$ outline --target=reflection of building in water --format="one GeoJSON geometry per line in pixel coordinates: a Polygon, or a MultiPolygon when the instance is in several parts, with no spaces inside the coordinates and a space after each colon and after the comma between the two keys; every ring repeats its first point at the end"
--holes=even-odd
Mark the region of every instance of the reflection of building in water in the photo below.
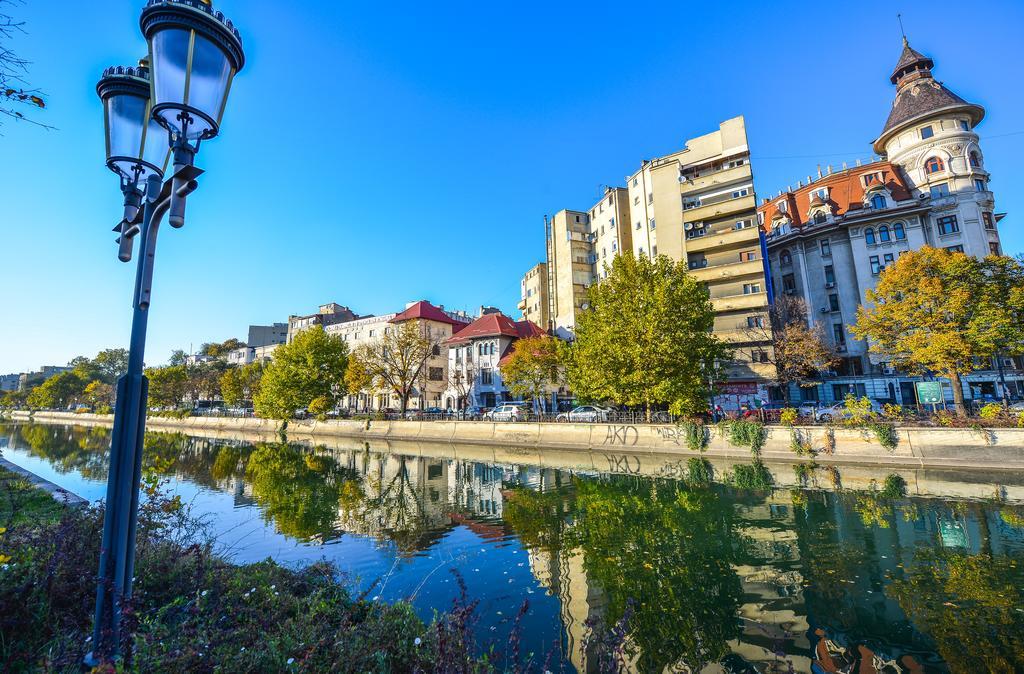
{"type": "Polygon", "coordinates": [[[449,489],[453,508],[471,515],[490,517],[502,517],[504,503],[502,488],[509,468],[464,461],[453,461],[449,474],[449,489]]]}

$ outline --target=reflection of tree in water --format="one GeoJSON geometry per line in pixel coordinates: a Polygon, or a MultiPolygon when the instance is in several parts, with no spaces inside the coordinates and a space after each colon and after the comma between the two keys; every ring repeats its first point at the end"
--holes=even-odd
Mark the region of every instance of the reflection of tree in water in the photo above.
{"type": "Polygon", "coordinates": [[[988,554],[971,555],[961,551],[922,548],[915,553],[913,566],[902,579],[893,581],[889,590],[913,622],[936,642],[938,650],[954,672],[975,672],[1010,673],[1024,671],[1024,573],[1024,560],[1019,556],[993,557],[988,554]]]}
{"type": "Polygon", "coordinates": [[[576,486],[576,510],[574,519],[566,534],[567,542],[581,551],[587,573],[604,591],[607,598],[606,624],[615,624],[631,605],[633,613],[628,626],[627,650],[641,671],[660,671],[667,666],[687,666],[695,671],[730,654],[727,642],[741,634],[736,614],[742,598],[741,582],[734,569],[742,543],[736,527],[732,504],[711,490],[689,490],[680,483],[630,479],[580,480],[576,486]]]}
{"type": "Polygon", "coordinates": [[[251,484],[253,497],[261,504],[263,520],[274,523],[280,533],[304,540],[315,538],[327,540],[337,537],[340,532],[336,524],[342,488],[345,482],[355,477],[353,471],[342,467],[331,457],[294,447],[284,443],[257,443],[248,458],[245,474],[251,484]]]}
{"type": "Polygon", "coordinates": [[[564,532],[568,525],[570,515],[574,508],[574,491],[569,485],[547,491],[538,491],[525,487],[514,487],[506,491],[503,518],[526,548],[548,552],[556,552],[562,549],[564,532]]]}
{"type": "Polygon", "coordinates": [[[89,479],[105,480],[108,468],[108,454],[110,439],[110,430],[102,427],[56,426],[41,424],[27,424],[18,426],[18,436],[31,456],[47,460],[58,472],[65,473],[76,470],[89,479]]]}
{"type": "Polygon", "coordinates": [[[371,536],[379,541],[392,541],[401,555],[407,555],[427,548],[437,540],[449,523],[446,517],[431,517],[431,515],[441,515],[440,511],[429,513],[426,502],[426,486],[423,482],[423,459],[401,456],[365,456],[367,474],[361,484],[346,485],[340,494],[341,522],[345,531],[371,536]],[[416,468],[417,484],[413,483],[409,473],[412,466],[416,468]]]}

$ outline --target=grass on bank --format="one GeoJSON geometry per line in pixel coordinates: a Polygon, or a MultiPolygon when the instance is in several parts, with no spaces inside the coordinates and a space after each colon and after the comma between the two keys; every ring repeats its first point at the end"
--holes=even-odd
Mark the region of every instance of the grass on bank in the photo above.
{"type": "MultiPolygon", "coordinates": [[[[417,617],[408,603],[380,604],[352,595],[335,568],[323,562],[294,570],[269,561],[237,567],[216,554],[203,527],[178,500],[164,497],[159,480],[149,477],[145,485],[148,498],[140,508],[135,588],[132,604],[125,609],[126,636],[122,648],[125,658],[116,671],[159,672],[479,672],[493,670],[488,655],[480,656],[472,638],[473,604],[463,598],[428,625],[417,617]]],[[[5,557],[0,565],[0,672],[76,672],[89,645],[103,514],[100,507],[66,508],[12,474],[0,474],[3,488],[0,510],[0,551],[5,557]]]]}

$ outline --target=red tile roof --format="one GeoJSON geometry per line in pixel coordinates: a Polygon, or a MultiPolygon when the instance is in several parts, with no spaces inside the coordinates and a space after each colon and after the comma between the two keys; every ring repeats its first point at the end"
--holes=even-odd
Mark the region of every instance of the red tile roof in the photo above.
{"type": "Polygon", "coordinates": [[[391,319],[390,323],[396,323],[414,319],[420,319],[427,320],[449,324],[453,326],[453,332],[457,332],[468,324],[468,319],[464,321],[457,320],[439,308],[425,301],[419,301],[406,309],[391,319]]]}
{"type": "Polygon", "coordinates": [[[511,337],[517,339],[525,337],[531,337],[546,334],[541,328],[531,321],[514,321],[502,313],[498,312],[484,315],[474,321],[448,340],[448,344],[464,343],[473,339],[500,336],[511,337]]]}

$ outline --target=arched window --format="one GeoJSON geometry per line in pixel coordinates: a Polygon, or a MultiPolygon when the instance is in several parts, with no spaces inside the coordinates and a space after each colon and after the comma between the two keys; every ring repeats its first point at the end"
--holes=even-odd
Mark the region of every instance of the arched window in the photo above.
{"type": "Polygon", "coordinates": [[[782,250],[779,257],[780,265],[785,266],[792,264],[792,260],[790,252],[787,250],[782,250]]]}
{"type": "Polygon", "coordinates": [[[874,228],[866,228],[864,232],[865,240],[868,245],[874,245],[876,242],[874,228]]]}
{"type": "Polygon", "coordinates": [[[980,158],[976,150],[969,153],[969,162],[971,167],[977,168],[981,168],[981,163],[980,158]]]}
{"type": "Polygon", "coordinates": [[[896,240],[905,240],[906,236],[904,224],[901,222],[895,222],[893,225],[893,235],[896,240]]]}
{"type": "Polygon", "coordinates": [[[822,211],[816,211],[813,216],[813,224],[821,224],[826,222],[827,218],[826,214],[822,211]]]}
{"type": "Polygon", "coordinates": [[[891,240],[889,227],[885,225],[881,225],[878,230],[878,237],[881,242],[887,242],[891,240]]]}
{"type": "Polygon", "coordinates": [[[934,155],[933,157],[929,158],[925,164],[925,170],[927,174],[933,174],[944,170],[944,164],[941,158],[934,155]]]}
{"type": "Polygon", "coordinates": [[[872,209],[882,209],[886,208],[886,200],[884,195],[880,194],[876,194],[872,196],[870,201],[872,209]]]}

